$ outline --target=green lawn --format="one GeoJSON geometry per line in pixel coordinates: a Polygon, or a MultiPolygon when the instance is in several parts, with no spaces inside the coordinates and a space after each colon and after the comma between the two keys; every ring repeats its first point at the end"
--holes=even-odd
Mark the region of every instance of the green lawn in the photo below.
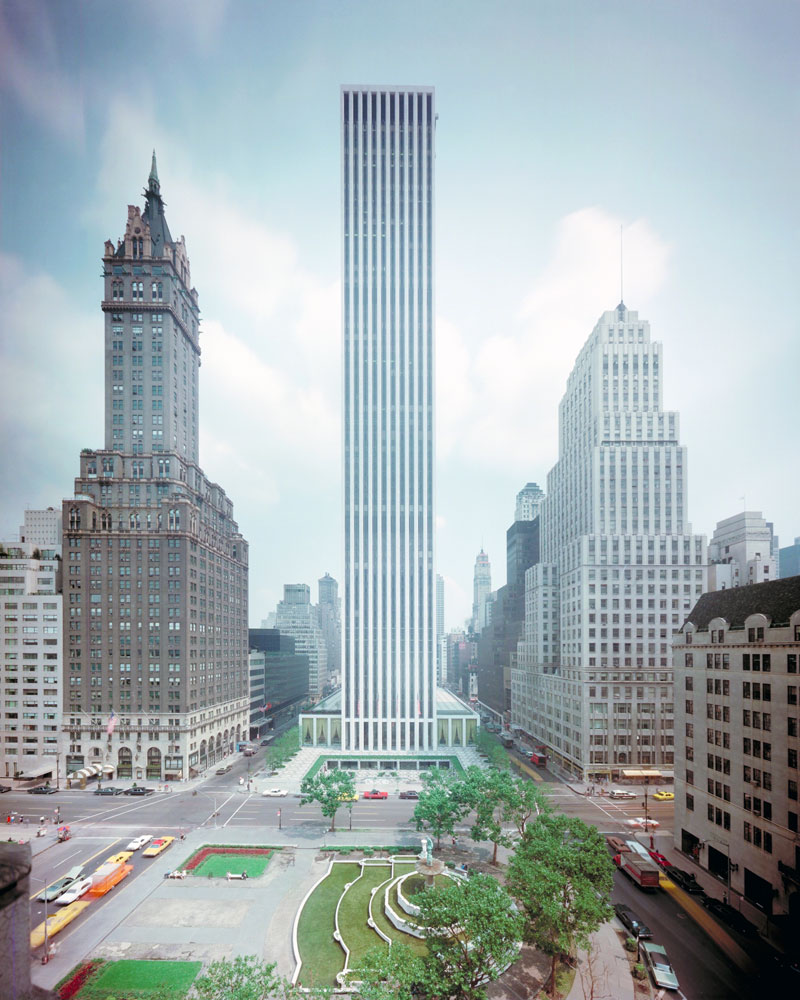
{"type": "Polygon", "coordinates": [[[344,968],[344,951],[333,938],[335,908],[347,882],[351,882],[358,876],[360,868],[357,863],[336,863],[329,874],[317,887],[305,903],[299,920],[297,936],[302,965],[299,980],[301,986],[335,986],[335,975],[344,968]]]}
{"type": "Polygon", "coordinates": [[[205,877],[209,876],[225,878],[227,872],[239,873],[246,872],[249,878],[254,878],[263,874],[273,853],[261,855],[242,855],[222,854],[210,855],[193,871],[194,877],[205,877]]]}
{"type": "Polygon", "coordinates": [[[89,980],[78,995],[79,1000],[105,1000],[111,996],[119,1000],[146,999],[159,991],[171,991],[175,998],[184,998],[201,968],[202,962],[122,960],[107,963],[96,976],[89,980]]]}
{"type": "Polygon", "coordinates": [[[388,947],[372,928],[367,925],[371,889],[383,883],[390,873],[390,867],[386,865],[365,866],[363,875],[344,895],[339,912],[339,926],[343,941],[350,951],[349,967],[357,967],[368,950],[375,947],[388,947]]]}
{"type": "MultiPolygon", "coordinates": [[[[413,951],[422,956],[427,955],[427,948],[423,940],[401,932],[390,922],[384,911],[384,899],[386,886],[384,885],[378,891],[373,900],[371,914],[376,924],[384,933],[395,941],[402,941],[413,951]]],[[[396,874],[398,866],[395,866],[396,874]]],[[[396,910],[400,909],[396,905],[396,910]]]]}

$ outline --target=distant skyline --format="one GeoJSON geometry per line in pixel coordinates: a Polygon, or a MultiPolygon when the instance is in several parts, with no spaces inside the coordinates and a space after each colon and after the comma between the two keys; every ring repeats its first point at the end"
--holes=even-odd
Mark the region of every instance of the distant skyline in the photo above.
{"type": "Polygon", "coordinates": [[[185,234],[201,310],[200,465],[228,493],[250,550],[250,618],[256,625],[277,607],[285,583],[314,583],[327,571],[342,581],[340,198],[339,87],[351,83],[434,86],[437,94],[437,571],[446,578],[445,627],[459,627],[471,612],[474,558],[483,546],[495,568],[495,588],[505,581],[505,538],[519,490],[533,480],[543,488],[558,451],[558,406],[576,357],[601,314],[620,299],[619,230],[624,227],[624,299],[664,345],[663,405],[680,413],[680,437],[688,452],[688,512],[693,531],[710,536],[716,523],[745,509],[762,511],[786,546],[800,533],[797,241],[798,221],[797,5],[782,3],[485,3],[409,1],[401,10],[366,2],[133,2],[0,0],[0,369],[3,373],[0,536],[15,538],[26,507],[56,506],[71,493],[81,447],[102,447],[103,363],[100,262],[104,240],[123,234],[127,204],[140,204],[154,146],[172,235],[185,234]]]}

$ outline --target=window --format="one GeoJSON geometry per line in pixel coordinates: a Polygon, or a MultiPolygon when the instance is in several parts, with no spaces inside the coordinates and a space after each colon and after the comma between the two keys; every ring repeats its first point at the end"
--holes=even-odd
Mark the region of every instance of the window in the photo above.
{"type": "Polygon", "coordinates": [[[789,768],[794,769],[798,769],[798,753],[797,749],[793,748],[788,748],[787,753],[787,763],[789,768]]]}
{"type": "Polygon", "coordinates": [[[688,811],[694,811],[694,795],[687,793],[686,796],[686,807],[688,811]]]}

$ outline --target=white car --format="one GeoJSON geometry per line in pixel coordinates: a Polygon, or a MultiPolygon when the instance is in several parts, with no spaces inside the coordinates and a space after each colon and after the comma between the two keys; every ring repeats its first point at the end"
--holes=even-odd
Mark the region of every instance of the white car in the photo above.
{"type": "Polygon", "coordinates": [[[669,961],[666,950],[661,945],[648,941],[642,941],[641,946],[641,952],[644,963],[649,970],[656,986],[664,988],[677,990],[680,986],[677,977],[669,961]]]}
{"type": "Polygon", "coordinates": [[[625,825],[635,828],[644,829],[652,828],[653,829],[657,828],[660,824],[656,821],[652,819],[641,817],[630,819],[625,821],[625,825]]]}
{"type": "Polygon", "coordinates": [[[637,796],[635,792],[629,789],[613,789],[608,792],[608,798],[612,800],[631,800],[636,798],[637,796]]]}
{"type": "Polygon", "coordinates": [[[288,791],[285,789],[275,788],[263,790],[262,795],[264,797],[285,797],[288,795],[288,791]]]}
{"type": "Polygon", "coordinates": [[[127,846],[126,851],[136,851],[145,846],[152,840],[152,835],[141,835],[130,842],[127,846]]]}
{"type": "Polygon", "coordinates": [[[56,900],[57,905],[66,905],[76,901],[92,887],[93,879],[90,877],[75,882],[71,887],[56,900]]]}

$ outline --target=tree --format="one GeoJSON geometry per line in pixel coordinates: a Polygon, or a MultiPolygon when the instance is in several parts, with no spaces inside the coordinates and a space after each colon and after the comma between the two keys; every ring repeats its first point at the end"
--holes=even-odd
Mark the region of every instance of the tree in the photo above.
{"type": "Polygon", "coordinates": [[[551,807],[545,796],[539,789],[534,781],[516,775],[512,779],[504,805],[504,821],[513,823],[520,837],[524,836],[529,820],[544,813],[549,813],[551,807]]]}
{"type": "Polygon", "coordinates": [[[424,994],[434,1000],[481,1000],[486,997],[486,985],[498,978],[501,973],[517,956],[524,925],[522,918],[514,908],[510,896],[492,876],[476,874],[463,883],[428,889],[415,896],[414,900],[420,908],[419,921],[424,926],[429,955],[425,963],[424,994]]]}
{"type": "Polygon", "coordinates": [[[309,993],[302,991],[288,980],[275,974],[275,963],[265,963],[252,954],[213,962],[193,983],[192,994],[200,1000],[321,1000],[331,994],[328,990],[313,990],[309,993]]]}
{"type": "Polygon", "coordinates": [[[417,831],[425,829],[436,837],[438,849],[442,833],[453,835],[456,822],[463,816],[466,810],[459,787],[460,783],[453,780],[445,773],[437,770],[424,775],[423,780],[425,787],[420,793],[413,815],[417,831]]]}
{"type": "Polygon", "coordinates": [[[352,800],[356,795],[353,777],[348,772],[339,770],[331,771],[319,770],[313,777],[305,777],[301,784],[301,805],[315,802],[319,803],[323,816],[331,820],[330,831],[335,831],[335,816],[340,806],[346,802],[352,809],[352,800]]]}
{"type": "Polygon", "coordinates": [[[526,938],[552,957],[550,979],[546,989],[553,992],[557,959],[572,954],[576,947],[588,947],[589,935],[612,916],[610,901],[614,868],[599,831],[577,818],[569,818],[560,814],[544,813],[535,824],[528,825],[508,869],[507,886],[524,910],[526,921],[526,938]]]}
{"type": "Polygon", "coordinates": [[[494,844],[492,863],[496,865],[498,845],[510,846],[511,841],[503,826],[505,804],[511,797],[511,776],[508,771],[501,771],[493,769],[485,770],[471,765],[466,771],[464,779],[459,785],[456,793],[466,810],[474,811],[474,820],[470,832],[471,838],[476,842],[488,840],[494,844]]]}
{"type": "Polygon", "coordinates": [[[367,952],[360,967],[353,971],[351,979],[362,982],[359,988],[359,996],[365,1000],[416,1000],[420,995],[420,989],[425,977],[425,967],[423,959],[402,942],[396,942],[390,948],[376,947],[367,952]]]}

